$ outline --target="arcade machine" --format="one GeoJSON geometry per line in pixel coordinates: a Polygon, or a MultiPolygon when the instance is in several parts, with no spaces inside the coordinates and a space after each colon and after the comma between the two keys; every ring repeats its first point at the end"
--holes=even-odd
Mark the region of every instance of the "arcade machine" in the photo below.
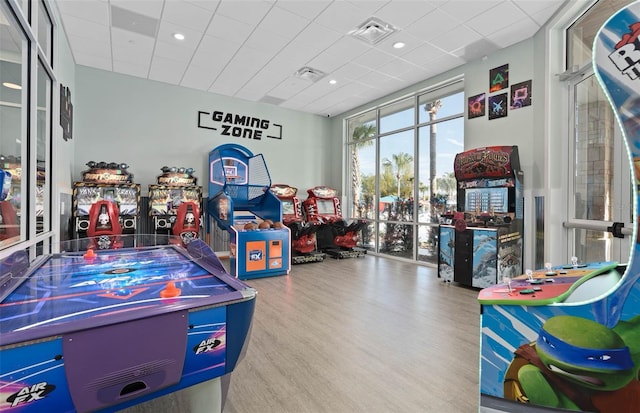
{"type": "Polygon", "coordinates": [[[517,146],[492,146],[469,150],[455,155],[454,170],[457,182],[457,210],[450,223],[439,225],[439,249],[438,276],[445,281],[454,281],[471,287],[482,288],[498,283],[504,277],[512,277],[522,273],[523,230],[523,206],[522,179],[517,146]]]}
{"type": "MultiPolygon", "coordinates": [[[[115,202],[118,208],[119,221],[123,235],[131,235],[136,233],[140,208],[140,185],[133,183],[133,174],[129,173],[127,164],[122,164],[90,161],[86,165],[90,168],[82,172],[82,181],[73,183],[73,198],[72,217],[74,221],[72,226],[72,238],[78,239],[87,237],[90,226],[90,209],[94,203],[103,200],[115,202]]],[[[122,237],[128,242],[134,242],[135,237],[122,237]]],[[[129,247],[134,245],[124,245],[129,247]]]]}
{"type": "Polygon", "coordinates": [[[365,220],[355,220],[348,225],[342,216],[340,200],[337,196],[337,190],[324,186],[317,186],[307,190],[308,196],[302,205],[308,222],[321,224],[316,234],[318,245],[318,249],[338,259],[344,258],[363,257],[366,253],[366,249],[357,246],[360,239],[359,233],[366,224],[365,220]]]}
{"type": "Polygon", "coordinates": [[[0,243],[7,240],[17,237],[19,237],[20,233],[19,225],[17,221],[17,212],[15,208],[9,200],[7,200],[11,187],[12,175],[7,171],[0,169],[0,243]]]}
{"type": "MultiPolygon", "coordinates": [[[[627,265],[608,262],[577,265],[577,258],[565,266],[552,267],[549,262],[544,270],[532,271],[481,291],[478,297],[481,307],[480,412],[565,412],[569,411],[608,412],[636,412],[640,403],[640,248],[636,218],[634,226],[635,242],[627,265]]],[[[640,117],[640,85],[635,67],[639,45],[634,33],[640,25],[640,1],[625,7],[606,22],[595,37],[593,57],[594,71],[611,103],[627,143],[626,147],[635,162],[640,161],[640,128],[637,121],[640,117]]],[[[634,193],[634,212],[637,217],[639,176],[636,171],[634,193]]]]}
{"type": "Polygon", "coordinates": [[[242,280],[261,277],[284,275],[290,273],[291,259],[290,249],[291,237],[289,228],[282,224],[282,203],[269,189],[272,183],[262,154],[254,155],[247,149],[237,144],[226,144],[217,147],[209,153],[209,180],[207,210],[209,217],[213,219],[219,228],[229,232],[230,246],[230,266],[232,275],[242,280]]]}
{"type": "MultiPolygon", "coordinates": [[[[16,222],[18,222],[21,216],[22,196],[21,180],[22,174],[22,169],[21,158],[11,155],[0,155],[0,168],[11,174],[11,181],[8,194],[6,196],[5,201],[9,201],[15,210],[16,214],[16,222]]],[[[37,232],[43,231],[44,205],[44,189],[46,174],[42,163],[38,161],[36,169],[36,191],[35,195],[36,209],[36,220],[37,232]]]]}
{"type": "Polygon", "coordinates": [[[273,184],[270,189],[280,200],[282,204],[282,208],[283,224],[291,229],[291,236],[292,264],[297,264],[313,262],[322,262],[327,254],[317,251],[316,231],[321,227],[318,223],[305,222],[302,207],[302,202],[297,196],[297,188],[282,184],[273,184]]]}
{"type": "Polygon", "coordinates": [[[157,177],[157,183],[149,185],[148,193],[149,201],[149,214],[152,226],[155,234],[169,234],[179,236],[186,244],[192,239],[199,238],[201,223],[202,188],[197,185],[197,178],[193,176],[194,170],[190,168],[165,167],[161,169],[163,173],[157,177]]]}

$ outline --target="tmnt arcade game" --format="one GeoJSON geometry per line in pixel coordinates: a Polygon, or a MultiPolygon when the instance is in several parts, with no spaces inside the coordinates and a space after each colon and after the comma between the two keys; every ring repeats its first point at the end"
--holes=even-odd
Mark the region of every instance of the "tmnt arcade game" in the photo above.
{"type": "Polygon", "coordinates": [[[282,208],[283,224],[291,229],[291,236],[292,264],[298,264],[323,261],[326,256],[324,253],[317,251],[316,231],[321,227],[318,223],[305,222],[302,207],[302,202],[297,196],[297,188],[282,184],[273,184],[270,189],[280,200],[282,204],[282,208]]]}
{"type": "Polygon", "coordinates": [[[324,186],[317,186],[307,190],[308,196],[303,205],[308,222],[321,224],[316,234],[318,245],[318,249],[338,259],[342,258],[363,257],[366,253],[366,249],[356,246],[360,240],[359,232],[367,223],[363,220],[355,220],[349,224],[343,219],[340,201],[337,195],[337,190],[324,186]]]}
{"type": "Polygon", "coordinates": [[[291,237],[289,228],[282,225],[282,202],[269,190],[271,183],[266,164],[262,155],[254,155],[247,149],[237,144],[226,144],[217,147],[209,153],[209,180],[207,210],[209,215],[221,229],[229,232],[230,244],[230,271],[232,275],[242,280],[261,277],[284,275],[290,273],[291,257],[290,253],[291,237]]]}
{"type": "MultiPolygon", "coordinates": [[[[634,231],[635,237],[628,264],[619,266],[614,262],[592,263],[581,266],[568,265],[530,273],[505,284],[492,286],[479,292],[481,319],[480,412],[565,412],[569,411],[610,412],[636,412],[640,403],[640,248],[637,225],[639,175],[636,167],[633,191],[634,231]]],[[[637,37],[640,26],[640,2],[634,2],[616,13],[603,26],[595,37],[593,56],[594,72],[611,104],[627,143],[626,147],[636,166],[640,160],[640,76],[640,42],[637,37]]]]}
{"type": "MultiPolygon", "coordinates": [[[[82,172],[82,180],[73,184],[73,198],[72,218],[74,222],[71,226],[72,238],[84,238],[88,236],[87,231],[90,227],[90,211],[93,204],[102,200],[115,202],[118,208],[119,222],[123,235],[136,234],[140,209],[140,185],[133,183],[133,174],[129,173],[127,164],[122,164],[91,161],[87,163],[88,169],[82,172]]],[[[134,242],[135,237],[123,237],[130,243],[134,242]]],[[[129,247],[134,245],[123,245],[129,247]]]]}
{"type": "Polygon", "coordinates": [[[497,283],[505,276],[515,276],[522,273],[523,227],[523,206],[522,179],[517,146],[493,146],[469,150],[455,155],[454,170],[458,186],[456,219],[449,224],[439,225],[439,247],[438,276],[447,281],[453,281],[472,287],[483,288],[497,283]]]}
{"type": "Polygon", "coordinates": [[[151,184],[148,189],[149,203],[149,214],[154,233],[159,234],[168,234],[180,236],[185,244],[192,239],[199,238],[201,223],[202,188],[197,185],[197,178],[193,176],[194,170],[190,168],[165,167],[161,169],[163,173],[157,177],[157,184],[151,184]]]}

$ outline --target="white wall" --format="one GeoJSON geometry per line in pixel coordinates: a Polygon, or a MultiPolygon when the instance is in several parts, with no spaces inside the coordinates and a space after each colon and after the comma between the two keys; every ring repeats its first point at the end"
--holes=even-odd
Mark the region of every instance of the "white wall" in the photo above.
{"type": "Polygon", "coordinates": [[[330,145],[329,122],[327,118],[281,108],[276,106],[237,99],[81,66],[76,66],[76,94],[74,119],[75,164],[72,178],[77,181],[81,179],[81,171],[86,169],[85,162],[92,161],[127,163],[136,183],[141,184],[143,196],[147,193],[148,185],[155,183],[162,166],[194,167],[199,184],[207,191],[207,165],[209,152],[219,145],[231,143],[242,145],[255,155],[263,154],[272,182],[298,187],[301,198],[306,199],[306,189],[319,185],[335,186],[341,183],[330,180],[334,161],[326,148],[330,145]],[[259,140],[221,136],[221,130],[198,128],[198,111],[220,111],[259,118],[282,125],[282,140],[263,137],[259,140]]]}

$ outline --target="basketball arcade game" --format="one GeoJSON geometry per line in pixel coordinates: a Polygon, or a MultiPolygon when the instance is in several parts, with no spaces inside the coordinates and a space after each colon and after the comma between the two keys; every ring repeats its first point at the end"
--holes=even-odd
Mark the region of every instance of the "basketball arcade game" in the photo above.
{"type": "Polygon", "coordinates": [[[190,168],[164,167],[162,169],[162,174],[157,177],[157,184],[151,184],[148,189],[149,205],[149,214],[155,234],[172,234],[180,237],[185,244],[199,237],[201,226],[202,187],[196,185],[198,180],[193,174],[194,170],[190,168]]]}
{"type": "MultiPolygon", "coordinates": [[[[140,185],[133,183],[133,174],[129,173],[127,164],[122,164],[91,161],[87,163],[88,169],[82,172],[82,180],[73,184],[73,200],[72,217],[74,221],[71,227],[73,232],[72,238],[78,239],[89,236],[88,231],[91,225],[90,218],[91,205],[99,201],[111,201],[117,205],[118,213],[118,221],[124,235],[136,234],[140,210],[140,185]]],[[[134,240],[134,237],[125,237],[129,240],[134,240]]]]}
{"type": "Polygon", "coordinates": [[[246,279],[289,274],[291,265],[291,256],[290,252],[291,236],[289,228],[282,225],[282,203],[270,190],[271,180],[262,154],[254,155],[247,149],[237,144],[225,144],[213,149],[209,154],[209,180],[207,210],[209,215],[221,229],[229,232],[230,240],[230,260],[231,274],[241,279],[246,279]]]}
{"type": "MultiPolygon", "coordinates": [[[[638,185],[640,181],[636,169],[633,206],[636,218],[634,226],[635,241],[628,265],[619,265],[614,262],[592,263],[584,265],[570,264],[532,272],[481,291],[478,297],[481,307],[481,342],[480,411],[500,412],[579,411],[620,413],[637,411],[640,404],[640,249],[638,233],[638,185]]],[[[635,2],[619,11],[604,24],[595,38],[593,56],[594,71],[610,102],[622,129],[630,155],[636,166],[640,160],[640,81],[638,69],[640,46],[637,36],[640,25],[640,2],[635,2]]]]}
{"type": "Polygon", "coordinates": [[[440,224],[439,229],[439,247],[438,276],[448,281],[452,280],[471,287],[483,288],[498,282],[505,276],[514,277],[522,273],[522,250],[523,212],[522,173],[520,169],[517,146],[493,146],[469,150],[455,155],[454,170],[458,185],[457,200],[457,210],[450,224],[440,224]]]}
{"type": "Polygon", "coordinates": [[[283,224],[289,228],[291,232],[291,236],[292,264],[298,264],[323,261],[327,254],[317,251],[317,244],[316,233],[321,226],[317,223],[305,222],[301,201],[297,196],[297,189],[288,185],[282,184],[273,184],[270,189],[282,202],[282,208],[283,224]]]}
{"type": "Polygon", "coordinates": [[[308,196],[302,205],[308,222],[321,224],[316,234],[319,250],[335,258],[346,258],[363,257],[366,253],[366,249],[357,246],[360,239],[359,231],[368,224],[363,220],[354,220],[349,224],[343,219],[340,201],[337,195],[337,190],[324,186],[317,186],[307,190],[308,196]]]}

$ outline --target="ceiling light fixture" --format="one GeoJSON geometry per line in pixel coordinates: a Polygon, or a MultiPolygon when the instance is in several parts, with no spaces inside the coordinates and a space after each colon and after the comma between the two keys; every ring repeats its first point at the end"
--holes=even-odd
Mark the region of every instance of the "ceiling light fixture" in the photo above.
{"type": "Polygon", "coordinates": [[[184,40],[185,38],[184,34],[180,33],[174,33],[173,36],[175,39],[180,40],[184,40]]]}
{"type": "Polygon", "coordinates": [[[390,24],[386,23],[375,17],[372,17],[366,21],[356,29],[347,33],[366,42],[372,44],[376,44],[396,31],[396,29],[390,24]]]}
{"type": "Polygon", "coordinates": [[[337,80],[333,79],[332,79],[328,81],[330,82],[329,83],[333,85],[337,84],[337,80]]]}
{"type": "Polygon", "coordinates": [[[404,48],[406,44],[403,42],[397,42],[393,44],[393,48],[398,49],[404,48]]]}
{"type": "Polygon", "coordinates": [[[22,89],[21,85],[9,82],[3,82],[2,85],[6,87],[11,89],[20,90],[22,89]]]}

